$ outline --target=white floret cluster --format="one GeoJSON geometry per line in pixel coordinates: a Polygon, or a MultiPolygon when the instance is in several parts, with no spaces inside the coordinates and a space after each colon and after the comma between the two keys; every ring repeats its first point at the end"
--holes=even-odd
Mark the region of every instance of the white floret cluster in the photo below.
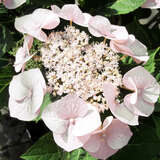
{"type": "Polygon", "coordinates": [[[46,76],[48,80],[48,84],[53,88],[53,95],[60,95],[71,93],[75,93],[86,101],[88,101],[100,108],[106,107],[106,103],[104,98],[101,93],[103,92],[102,88],[104,81],[112,82],[116,86],[120,86],[122,77],[118,69],[118,64],[119,56],[112,51],[106,44],[102,42],[98,43],[99,42],[89,44],[90,37],[83,30],[82,32],[78,29],[73,26],[66,27],[64,32],[53,32],[49,37],[49,43],[44,46],[41,50],[42,58],[44,65],[48,70],[47,74],[46,76]]]}

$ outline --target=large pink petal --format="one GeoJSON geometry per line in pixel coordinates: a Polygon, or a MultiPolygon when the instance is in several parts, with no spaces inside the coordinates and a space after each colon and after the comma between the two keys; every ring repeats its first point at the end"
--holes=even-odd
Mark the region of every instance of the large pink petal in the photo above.
{"type": "Polygon", "coordinates": [[[84,19],[83,24],[81,21],[80,25],[77,21],[77,24],[85,27],[89,27],[88,26],[89,21],[92,16],[91,15],[87,13],[83,13],[84,19]]]}
{"type": "Polygon", "coordinates": [[[160,94],[160,86],[156,81],[152,81],[154,82],[152,83],[148,86],[145,88],[144,89],[142,95],[143,98],[146,102],[151,103],[156,103],[160,94]]]}
{"type": "Polygon", "coordinates": [[[129,79],[131,78],[135,84],[137,88],[141,88],[142,89],[146,88],[152,84],[156,81],[154,77],[146,70],[143,67],[140,66],[136,67],[130,70],[124,75],[123,79],[123,83],[127,88],[132,89],[134,88],[130,87],[131,85],[128,84],[131,83],[129,79]]]}
{"type": "Polygon", "coordinates": [[[20,119],[18,120],[26,121],[30,121],[34,119],[38,116],[35,112],[32,112],[31,103],[30,99],[27,100],[27,98],[25,102],[19,103],[11,97],[9,99],[9,108],[10,116],[16,118],[20,119]]]}
{"type": "Polygon", "coordinates": [[[26,71],[18,75],[14,76],[10,84],[9,88],[10,98],[9,107],[11,115],[20,119],[24,120],[34,120],[30,117],[34,117],[34,119],[36,115],[37,117],[36,112],[40,107],[43,100],[43,91],[46,87],[45,81],[39,69],[31,69],[33,70],[26,71]],[[25,117],[24,113],[25,114],[27,115],[25,117]]]}
{"type": "Polygon", "coordinates": [[[115,101],[116,95],[117,97],[117,92],[115,87],[111,84],[109,83],[105,83],[103,87],[103,92],[108,105],[113,115],[117,118],[123,122],[128,124],[131,125],[138,125],[138,116],[133,113],[129,110],[128,109],[123,103],[119,104],[115,101]]]}
{"type": "Polygon", "coordinates": [[[22,17],[18,18],[15,19],[15,28],[20,32],[25,33],[38,39],[41,41],[47,41],[47,35],[41,30],[42,28],[47,29],[52,29],[56,27],[59,23],[60,22],[59,17],[50,10],[44,9],[36,9],[33,13],[22,17]]]}
{"type": "Polygon", "coordinates": [[[41,41],[45,41],[47,40],[47,36],[42,30],[41,32],[41,27],[40,25],[35,23],[34,20],[33,16],[34,15],[31,14],[21,17],[15,19],[15,27],[18,31],[23,33],[24,35],[24,33],[34,37],[40,40],[41,41]]]}
{"type": "Polygon", "coordinates": [[[31,49],[33,42],[33,37],[29,35],[25,35],[27,36],[24,36],[24,40],[23,47],[24,48],[29,51],[31,49]]]}
{"type": "Polygon", "coordinates": [[[68,5],[64,5],[61,10],[60,14],[59,14],[62,19],[63,17],[63,19],[72,21],[77,24],[82,25],[80,24],[84,24],[85,18],[82,12],[76,4],[66,4],[68,5]]]}
{"type": "Polygon", "coordinates": [[[118,53],[122,53],[129,56],[132,56],[132,52],[131,54],[129,47],[128,49],[126,42],[124,43],[125,42],[121,43],[114,41],[116,40],[111,40],[110,43],[110,47],[114,52],[118,53]]]}
{"type": "Polygon", "coordinates": [[[80,98],[76,95],[74,94],[70,94],[66,96],[56,102],[57,114],[60,118],[69,120],[70,119],[74,119],[78,117],[81,118],[79,117],[84,117],[88,111],[88,108],[87,103],[80,98]]]}
{"type": "Polygon", "coordinates": [[[130,56],[133,57],[134,60],[138,63],[142,61],[146,62],[149,58],[147,51],[147,49],[145,45],[144,45],[139,41],[132,35],[129,35],[129,36],[128,40],[124,41],[125,42],[121,41],[111,40],[110,45],[111,49],[115,50],[114,51],[122,53],[130,56]]]}
{"type": "Polygon", "coordinates": [[[56,5],[51,5],[51,8],[53,12],[54,13],[58,15],[60,14],[61,9],[56,5]]]}
{"type": "Polygon", "coordinates": [[[53,133],[57,134],[61,134],[65,133],[68,127],[69,123],[69,121],[68,120],[60,119],[57,115],[56,111],[56,107],[59,107],[56,105],[56,101],[55,103],[49,104],[44,110],[41,117],[42,117],[42,119],[46,125],[53,133]]]}
{"type": "Polygon", "coordinates": [[[88,147],[87,142],[83,147],[84,149],[89,152],[89,154],[96,158],[100,159],[104,159],[104,160],[108,158],[117,152],[119,150],[115,150],[109,147],[105,138],[104,138],[100,135],[93,135],[90,140],[89,142],[93,141],[93,145],[97,145],[99,146],[97,151],[97,148],[95,151],[97,152],[92,152],[94,151],[93,149],[91,153],[90,151],[93,147],[89,144],[89,145],[88,147]],[[100,145],[98,144],[96,143],[100,143],[100,145]]]}
{"type": "Polygon", "coordinates": [[[104,121],[102,126],[101,126],[96,130],[93,132],[92,133],[92,134],[96,134],[104,132],[107,128],[112,122],[113,118],[112,116],[108,116],[110,117],[106,117],[104,121]]]}
{"type": "Polygon", "coordinates": [[[126,99],[125,100],[124,102],[128,109],[132,111],[134,114],[143,116],[147,117],[153,112],[154,108],[154,104],[150,103],[147,102],[143,100],[141,96],[139,96],[137,102],[135,104],[131,104],[130,101],[129,96],[128,96],[124,98],[126,99]]]}
{"type": "Polygon", "coordinates": [[[84,149],[88,151],[86,152],[96,153],[99,149],[101,145],[101,143],[100,136],[97,134],[93,135],[92,135],[89,139],[83,146],[84,149]]]}
{"type": "Polygon", "coordinates": [[[15,58],[15,63],[14,64],[15,70],[16,72],[20,72],[21,68],[22,69],[24,62],[26,54],[25,49],[21,47],[17,50],[17,52],[15,58]]]}
{"type": "Polygon", "coordinates": [[[26,2],[26,0],[4,0],[4,2],[3,2],[6,8],[10,9],[14,9],[18,7],[26,2]]]}
{"type": "Polygon", "coordinates": [[[128,144],[128,142],[130,139],[132,135],[132,131],[131,133],[129,126],[123,123],[116,119],[114,119],[111,124],[110,124],[106,130],[107,140],[108,145],[113,149],[120,149],[126,145],[128,144]]]}
{"type": "Polygon", "coordinates": [[[41,106],[43,102],[44,93],[44,89],[46,88],[43,88],[43,84],[40,82],[38,82],[33,86],[32,91],[32,101],[31,106],[32,104],[32,110],[33,112],[37,112],[41,106]]]}
{"type": "Polygon", "coordinates": [[[16,29],[20,32],[28,34],[27,33],[29,34],[30,30],[32,30],[34,27],[34,23],[32,21],[32,14],[28,14],[30,15],[26,15],[15,19],[15,24],[14,24],[16,29]]]}
{"type": "Polygon", "coordinates": [[[107,37],[105,38],[111,37],[111,25],[108,19],[102,16],[97,16],[99,15],[92,17],[89,19],[88,25],[88,29],[91,34],[96,37],[107,37]]]}
{"type": "Polygon", "coordinates": [[[39,68],[35,68],[37,69],[31,69],[28,71],[24,71],[26,72],[21,73],[22,79],[22,83],[29,88],[32,88],[33,90],[33,86],[34,88],[36,84],[41,84],[41,87],[44,89],[46,89],[46,84],[43,76],[39,68]]]}
{"type": "Polygon", "coordinates": [[[85,141],[85,137],[82,139],[84,140],[83,142],[81,138],[81,140],[77,137],[72,134],[73,127],[74,126],[70,125],[66,132],[63,134],[59,134],[53,133],[54,139],[57,144],[58,145],[62,148],[68,152],[72,151],[73,150],[77,149],[83,146],[84,144],[88,139],[88,136],[85,141]]]}
{"type": "Polygon", "coordinates": [[[16,54],[16,57],[14,65],[16,73],[17,72],[19,72],[23,67],[27,61],[31,59],[34,55],[35,54],[31,55],[29,54],[29,50],[32,46],[33,41],[33,37],[32,37],[28,35],[24,37],[23,49],[22,47],[19,48],[16,54]]]}
{"type": "Polygon", "coordinates": [[[28,34],[29,34],[34,37],[43,42],[47,41],[47,36],[41,29],[37,28],[34,27],[33,29],[28,32],[28,34]]]}
{"type": "Polygon", "coordinates": [[[73,134],[76,136],[83,136],[92,132],[101,126],[101,121],[99,113],[94,106],[92,106],[88,104],[88,110],[87,114],[83,117],[81,118],[77,118],[75,124],[73,128],[73,134]]]}
{"type": "Polygon", "coordinates": [[[23,85],[22,80],[21,74],[18,75],[13,77],[12,81],[10,82],[9,89],[9,93],[11,98],[12,96],[12,99],[19,101],[23,100],[28,94],[29,90],[26,86],[23,85]]]}
{"type": "Polygon", "coordinates": [[[113,36],[114,37],[110,39],[114,40],[119,43],[123,43],[127,41],[128,39],[129,34],[128,33],[125,27],[116,25],[111,25],[111,33],[113,36]]]}
{"type": "Polygon", "coordinates": [[[49,29],[53,29],[59,25],[60,21],[60,20],[57,14],[54,14],[52,10],[39,8],[40,9],[37,9],[32,13],[33,17],[34,23],[40,26],[40,28],[49,29]]]}

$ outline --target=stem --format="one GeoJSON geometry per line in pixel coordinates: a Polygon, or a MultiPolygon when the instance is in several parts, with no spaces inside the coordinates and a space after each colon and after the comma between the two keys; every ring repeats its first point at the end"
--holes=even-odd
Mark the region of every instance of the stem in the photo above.
{"type": "Polygon", "coordinates": [[[106,40],[108,39],[104,38],[103,43],[106,44],[106,40]]]}
{"type": "Polygon", "coordinates": [[[70,26],[72,26],[72,20],[70,20],[70,26]]]}
{"type": "Polygon", "coordinates": [[[119,59],[122,60],[128,56],[124,55],[119,59]]]}

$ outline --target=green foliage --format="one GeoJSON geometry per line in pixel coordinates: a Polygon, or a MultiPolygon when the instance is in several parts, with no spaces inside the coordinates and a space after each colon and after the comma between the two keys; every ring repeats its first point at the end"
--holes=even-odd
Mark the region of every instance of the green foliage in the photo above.
{"type": "Polygon", "coordinates": [[[96,160],[96,159],[90,156],[87,152],[82,149],[78,149],[73,151],[69,153],[63,151],[58,148],[53,139],[53,137],[51,133],[47,133],[47,134],[43,136],[32,146],[31,147],[28,151],[20,157],[26,160],[60,160],[96,160]]]}
{"type": "Polygon", "coordinates": [[[0,39],[0,57],[1,57],[12,48],[15,44],[13,37],[13,33],[10,32],[12,31],[8,30],[10,29],[2,25],[0,25],[0,36],[1,34],[0,39]]]}
{"type": "MultiPolygon", "coordinates": [[[[5,65],[2,67],[0,67],[0,103],[1,101],[0,106],[0,108],[7,106],[8,106],[8,97],[9,99],[8,90],[8,86],[12,78],[15,73],[13,69],[12,65],[8,64],[9,65],[5,65]]],[[[2,58],[4,59],[0,58],[0,62],[4,63],[2,62],[5,60],[7,59],[2,58]]]]}
{"type": "Polygon", "coordinates": [[[25,160],[60,160],[60,156],[61,156],[58,151],[58,149],[55,143],[54,142],[53,137],[51,133],[49,133],[45,135],[38,140],[32,147],[28,149],[29,150],[20,157],[24,159],[25,160]]]}
{"type": "Polygon", "coordinates": [[[113,14],[117,15],[122,14],[126,14],[135,10],[141,6],[145,1],[146,0],[116,0],[116,1],[109,3],[106,5],[106,13],[108,16],[108,14],[113,14]],[[107,13],[107,12],[108,9],[109,11],[110,13],[107,13]]]}
{"type": "Polygon", "coordinates": [[[159,139],[160,141],[160,117],[156,116],[153,116],[153,119],[155,123],[156,128],[156,132],[159,139]]]}
{"type": "Polygon", "coordinates": [[[73,151],[70,153],[68,155],[69,160],[96,160],[96,159],[89,155],[85,150],[81,149],[76,149],[78,150],[73,151]]]}
{"type": "MultiPolygon", "coordinates": [[[[131,140],[130,144],[129,144],[114,155],[109,159],[112,160],[132,160],[136,160],[134,159],[141,160],[150,160],[153,158],[158,156],[160,149],[159,151],[160,145],[160,140],[157,135],[156,128],[153,127],[152,124],[141,124],[137,127],[133,128],[134,129],[133,136],[131,140]]],[[[146,121],[145,123],[147,123],[146,121]]]]}
{"type": "Polygon", "coordinates": [[[156,65],[155,58],[156,54],[160,51],[160,47],[155,50],[149,51],[149,55],[150,57],[146,64],[144,65],[145,69],[149,71],[150,73],[154,73],[155,69],[155,63],[156,65]]]}
{"type": "Polygon", "coordinates": [[[42,112],[45,108],[46,107],[51,103],[52,103],[51,96],[48,92],[47,94],[45,94],[42,105],[41,105],[40,109],[40,113],[39,115],[35,120],[37,123],[41,118],[41,116],[42,112]]]}

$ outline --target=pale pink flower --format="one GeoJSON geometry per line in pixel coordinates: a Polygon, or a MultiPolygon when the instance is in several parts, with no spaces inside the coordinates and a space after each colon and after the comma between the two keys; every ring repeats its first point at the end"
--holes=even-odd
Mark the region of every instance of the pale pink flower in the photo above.
{"type": "Polygon", "coordinates": [[[60,9],[58,6],[54,5],[51,6],[52,11],[56,14],[61,18],[67,20],[68,20],[82,26],[86,27],[88,26],[88,22],[91,17],[91,15],[87,13],[83,13],[80,9],[76,4],[67,4],[65,5],[60,9]]]}
{"type": "Polygon", "coordinates": [[[6,8],[10,9],[14,9],[20,6],[26,2],[26,0],[0,0],[0,4],[2,1],[3,3],[4,4],[6,8]]]}
{"type": "Polygon", "coordinates": [[[103,92],[107,103],[110,110],[115,117],[121,121],[127,124],[132,125],[138,125],[138,115],[136,115],[129,110],[125,105],[124,103],[118,103],[116,100],[117,95],[118,97],[118,93],[117,88],[110,83],[105,83],[103,87],[103,92]]]}
{"type": "Polygon", "coordinates": [[[16,55],[15,63],[14,64],[15,70],[16,72],[20,72],[21,69],[24,70],[25,64],[26,62],[32,58],[34,54],[30,55],[29,52],[30,48],[31,49],[33,41],[33,37],[31,36],[25,36],[24,39],[23,47],[20,47],[17,52],[16,55]]]}
{"type": "Polygon", "coordinates": [[[110,41],[110,46],[113,51],[118,53],[118,52],[132,57],[137,63],[142,62],[140,61],[146,62],[149,58],[146,46],[139,41],[133,36],[135,35],[129,35],[127,40],[123,41],[118,40],[114,39],[110,41]]]}
{"type": "Polygon", "coordinates": [[[34,119],[38,116],[38,112],[43,101],[44,91],[46,90],[46,86],[45,81],[41,72],[39,69],[31,69],[33,70],[26,71],[19,74],[13,77],[12,81],[10,82],[9,91],[10,96],[9,101],[9,108],[10,116],[13,117],[26,121],[30,121],[34,119]]]}
{"type": "Polygon", "coordinates": [[[40,9],[36,9],[32,14],[26,15],[22,17],[18,18],[15,19],[15,28],[20,32],[25,33],[38,39],[41,41],[47,41],[47,35],[40,29],[53,29],[58,26],[60,22],[59,17],[50,10],[48,9],[44,9],[38,8],[40,9]]]}
{"type": "Polygon", "coordinates": [[[124,75],[123,79],[123,83],[125,87],[135,92],[130,94],[129,94],[124,97],[124,102],[120,104],[119,103],[115,101],[115,99],[117,95],[117,90],[113,85],[108,83],[104,84],[104,95],[106,99],[108,105],[113,115],[121,121],[130,125],[138,125],[138,116],[143,116],[147,117],[148,116],[153,112],[154,108],[154,104],[157,100],[160,94],[160,85],[157,83],[155,78],[147,71],[142,67],[138,66],[129,71],[124,75]]]}
{"type": "Polygon", "coordinates": [[[147,0],[142,6],[142,8],[145,8],[156,9],[160,8],[160,0],[147,0]]]}
{"type": "Polygon", "coordinates": [[[94,157],[100,159],[105,159],[111,156],[117,152],[120,149],[126,145],[127,145],[132,135],[132,133],[129,128],[129,126],[123,123],[116,119],[113,119],[113,117],[108,117],[104,120],[102,128],[99,129],[92,133],[90,138],[89,139],[85,144],[83,147],[86,151],[87,151],[94,157]]]}
{"type": "Polygon", "coordinates": [[[160,94],[160,85],[157,83],[155,78],[146,70],[143,67],[139,66],[132,69],[125,74],[123,78],[123,84],[129,89],[134,91],[134,93],[130,94],[129,94],[124,98],[124,102],[128,109],[132,112],[137,115],[149,117],[148,116],[153,112],[154,108],[154,103],[157,101],[160,94]]]}
{"type": "Polygon", "coordinates": [[[88,134],[100,127],[101,123],[100,116],[97,110],[92,106],[91,106],[84,101],[80,98],[75,95],[70,94],[59,100],[51,104],[46,107],[42,114],[42,118],[44,122],[47,126],[53,133],[54,139],[57,144],[64,149],[69,152],[80,147],[82,147],[88,138],[87,134],[88,134]]]}

